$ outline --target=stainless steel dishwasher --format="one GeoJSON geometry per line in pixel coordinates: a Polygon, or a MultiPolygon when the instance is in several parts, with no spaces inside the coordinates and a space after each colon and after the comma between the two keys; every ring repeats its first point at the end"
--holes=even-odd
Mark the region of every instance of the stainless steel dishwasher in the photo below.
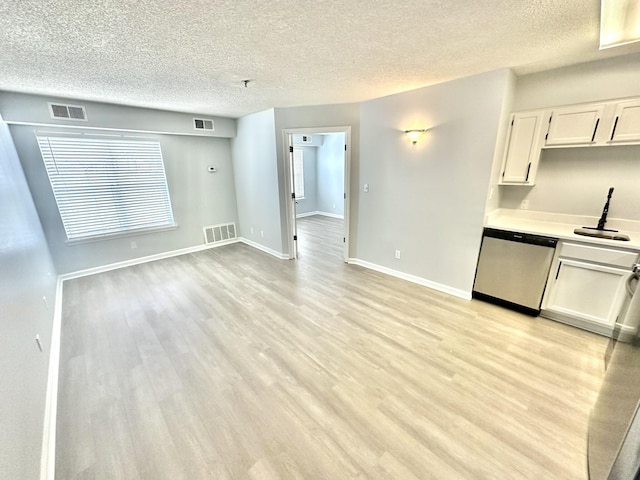
{"type": "Polygon", "coordinates": [[[482,241],[472,295],[475,298],[499,304],[536,317],[540,312],[541,303],[549,271],[558,239],[549,237],[485,228],[482,241]]]}

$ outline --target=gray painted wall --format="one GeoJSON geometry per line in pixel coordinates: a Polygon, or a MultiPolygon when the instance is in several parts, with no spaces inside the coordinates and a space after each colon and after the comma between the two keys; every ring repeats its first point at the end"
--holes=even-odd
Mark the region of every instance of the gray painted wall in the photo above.
{"type": "Polygon", "coordinates": [[[297,201],[296,211],[297,215],[313,212],[317,210],[318,200],[317,161],[318,151],[318,147],[302,146],[303,152],[304,184],[305,194],[304,198],[297,201]]]}
{"type": "Polygon", "coordinates": [[[0,398],[0,479],[39,479],[40,459],[48,368],[49,350],[55,298],[56,273],[35,208],[7,127],[0,115],[0,203],[2,210],[0,221],[0,383],[2,391],[0,398]],[[38,349],[34,339],[39,333],[44,349],[42,354],[38,349]],[[48,308],[43,300],[43,296],[47,298],[48,308]]]}
{"type": "Polygon", "coordinates": [[[210,137],[221,137],[230,138],[235,136],[235,120],[230,118],[205,116],[180,112],[174,112],[86,101],[82,100],[24,94],[0,91],[0,112],[7,123],[16,122],[55,124],[67,127],[73,126],[137,130],[146,131],[177,133],[191,135],[195,134],[210,137]],[[75,121],[52,119],[48,107],[48,102],[86,106],[87,121],[75,121]],[[193,117],[214,119],[215,128],[214,132],[194,130],[193,123],[193,117]]]}
{"type": "Polygon", "coordinates": [[[505,69],[365,102],[361,106],[360,200],[357,253],[360,259],[417,276],[466,292],[471,292],[483,226],[484,212],[503,104],[506,100],[510,73],[505,69]],[[427,127],[431,130],[416,145],[412,145],[403,133],[406,129],[427,127]],[[401,260],[394,260],[394,250],[401,250],[401,260]],[[370,188],[369,193],[363,193],[362,186],[365,182],[370,188]]]}
{"type": "Polygon", "coordinates": [[[514,111],[526,110],[611,99],[640,95],[640,84],[638,77],[640,70],[640,54],[618,57],[561,68],[523,76],[517,78],[513,107],[514,111]]]}
{"type": "MultiPolygon", "coordinates": [[[[500,208],[519,208],[522,199],[529,199],[529,210],[582,215],[599,216],[605,200],[608,187],[615,186],[615,191],[609,213],[610,217],[640,220],[640,198],[637,187],[637,180],[640,176],[640,146],[617,146],[613,147],[551,149],[542,151],[535,187],[500,186],[500,208]]],[[[640,55],[631,55],[577,65],[524,76],[517,78],[513,109],[515,111],[599,101],[640,95],[640,55]]]]}
{"type": "Polygon", "coordinates": [[[358,206],[359,196],[358,192],[360,148],[360,104],[354,103],[352,104],[343,104],[275,109],[275,124],[278,178],[280,210],[281,214],[280,221],[282,244],[280,248],[282,252],[288,253],[286,208],[285,171],[285,159],[283,129],[308,128],[318,128],[317,132],[322,132],[322,127],[336,127],[351,126],[351,168],[350,187],[351,191],[350,232],[350,257],[357,257],[357,244],[358,206]]]}
{"type": "MultiPolygon", "coordinates": [[[[71,245],[66,243],[66,237],[35,137],[35,130],[63,131],[54,126],[36,127],[29,125],[12,125],[10,128],[57,270],[61,274],[185,248],[204,245],[202,226],[238,222],[230,139],[206,136],[153,135],[161,144],[167,178],[177,229],[120,237],[71,245]],[[209,165],[217,166],[217,173],[206,172],[209,165]],[[133,249],[130,242],[136,242],[137,248],[133,249]]],[[[104,124],[110,124],[115,110],[119,111],[120,124],[124,127],[148,116],[161,131],[169,131],[183,117],[177,113],[178,120],[174,120],[172,112],[165,112],[156,118],[157,112],[145,110],[141,113],[135,109],[110,105],[104,107],[104,124]],[[172,119],[164,125],[162,119],[172,119]],[[129,117],[135,111],[134,118],[129,117]]],[[[92,110],[94,126],[101,124],[102,104],[96,104],[92,110]]],[[[20,100],[25,100],[25,108],[29,109],[30,96],[18,96],[20,100]]],[[[26,113],[20,118],[30,118],[26,113]]]]}
{"type": "Polygon", "coordinates": [[[278,172],[276,148],[274,109],[239,118],[237,125],[237,137],[232,141],[233,161],[235,176],[235,187],[241,236],[279,253],[283,252],[282,246],[281,215],[286,216],[285,210],[280,208],[278,172]]]}
{"type": "Polygon", "coordinates": [[[609,210],[609,218],[620,218],[640,221],[640,196],[638,192],[638,180],[640,176],[640,146],[617,146],[613,147],[553,149],[543,150],[534,187],[501,186],[501,207],[518,209],[523,199],[529,199],[529,209],[538,211],[599,217],[605,202],[609,187],[615,187],[609,210]]]}
{"type": "Polygon", "coordinates": [[[345,136],[343,133],[325,134],[323,144],[318,149],[317,174],[318,196],[316,211],[344,216],[344,154],[345,136]]]}

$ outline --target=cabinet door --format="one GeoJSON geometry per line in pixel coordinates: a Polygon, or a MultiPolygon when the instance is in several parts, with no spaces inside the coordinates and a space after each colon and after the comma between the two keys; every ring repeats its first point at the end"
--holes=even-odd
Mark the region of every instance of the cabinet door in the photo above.
{"type": "Polygon", "coordinates": [[[614,116],[614,121],[609,139],[611,143],[624,142],[640,142],[640,100],[634,101],[622,102],[617,105],[614,116]]]}
{"type": "Polygon", "coordinates": [[[533,185],[537,166],[541,151],[540,135],[544,111],[515,113],[511,117],[511,123],[503,165],[503,171],[500,184],[518,184],[533,185]]]}
{"type": "Polygon", "coordinates": [[[593,323],[613,327],[624,296],[624,286],[626,279],[630,272],[626,270],[566,259],[560,259],[555,278],[551,280],[548,299],[545,299],[545,309],[563,314],[570,317],[584,320],[593,323]]]}
{"type": "Polygon", "coordinates": [[[558,145],[588,145],[594,142],[597,129],[604,110],[604,105],[599,104],[597,105],[592,105],[562,108],[553,111],[550,120],[545,145],[549,146],[558,145]]]}

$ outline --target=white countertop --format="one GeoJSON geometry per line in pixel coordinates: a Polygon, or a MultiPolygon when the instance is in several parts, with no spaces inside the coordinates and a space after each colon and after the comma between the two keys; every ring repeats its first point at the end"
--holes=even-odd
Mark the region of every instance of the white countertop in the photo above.
{"type": "Polygon", "coordinates": [[[640,222],[636,221],[612,218],[607,220],[606,228],[616,229],[630,237],[630,241],[611,240],[593,237],[584,236],[573,233],[574,229],[587,226],[592,227],[596,226],[599,218],[586,216],[570,215],[525,210],[503,209],[497,209],[485,218],[485,227],[554,237],[564,240],[572,240],[578,242],[621,248],[640,251],[640,222]]]}

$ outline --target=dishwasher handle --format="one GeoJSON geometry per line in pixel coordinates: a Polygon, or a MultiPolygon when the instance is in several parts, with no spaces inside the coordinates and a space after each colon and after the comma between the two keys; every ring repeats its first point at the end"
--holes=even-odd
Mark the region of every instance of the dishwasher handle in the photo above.
{"type": "Polygon", "coordinates": [[[517,242],[542,246],[552,248],[556,248],[558,240],[557,238],[543,236],[505,230],[501,230],[492,228],[485,228],[483,233],[484,237],[488,237],[517,242]]]}

